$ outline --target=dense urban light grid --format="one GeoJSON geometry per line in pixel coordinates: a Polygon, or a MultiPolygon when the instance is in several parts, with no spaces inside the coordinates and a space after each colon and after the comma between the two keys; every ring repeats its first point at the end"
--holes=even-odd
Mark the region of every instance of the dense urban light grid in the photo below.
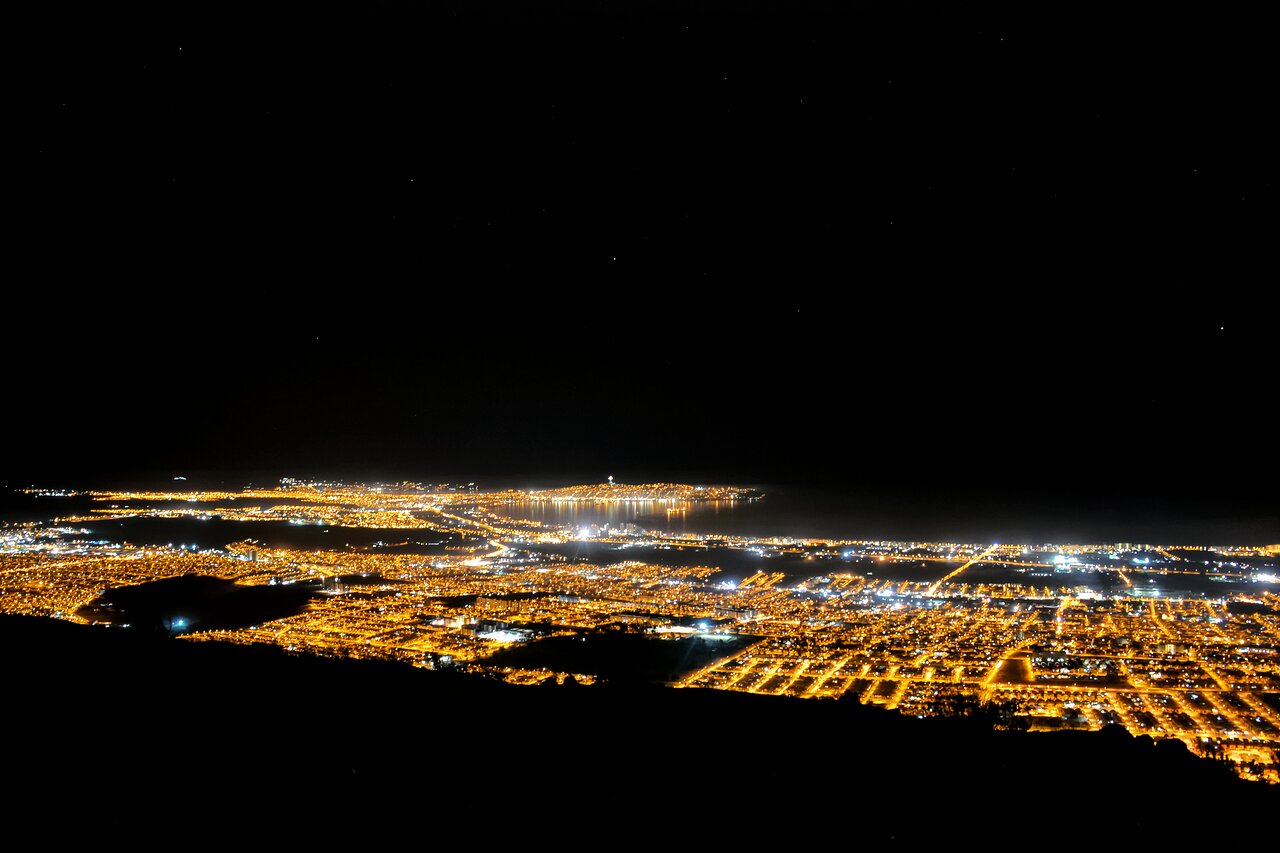
{"type": "MultiPolygon", "coordinates": [[[[0,529],[0,611],[127,628],[162,630],[186,640],[276,645],[297,654],[393,659],[429,669],[452,669],[521,684],[607,682],[608,673],[534,665],[513,652],[603,636],[640,635],[648,642],[697,644],[704,659],[670,686],[822,699],[845,697],[920,717],[986,713],[998,727],[1031,731],[1122,727],[1135,735],[1178,739],[1196,754],[1230,761],[1242,777],[1276,783],[1280,736],[1280,545],[969,543],[869,541],[706,534],[679,531],[679,516],[700,504],[769,500],[756,489],[665,484],[628,485],[609,481],[548,491],[481,491],[475,484],[370,486],[283,480],[278,487],[222,491],[99,491],[89,511],[0,529]],[[203,625],[199,616],[170,605],[161,624],[135,625],[128,606],[116,609],[131,587],[196,574],[246,587],[289,587],[310,593],[298,612],[238,627],[203,625]],[[110,525],[137,519],[244,522],[249,535],[224,547],[137,544],[98,535],[110,525]],[[639,504],[669,523],[648,530],[631,522],[577,526],[521,517],[518,508],[544,504],[639,504]],[[254,524],[321,528],[325,546],[273,547],[254,538],[254,524]],[[356,532],[378,534],[358,545],[348,542],[356,532]]],[[[33,491],[36,496],[67,497],[65,490],[33,491]]]]}

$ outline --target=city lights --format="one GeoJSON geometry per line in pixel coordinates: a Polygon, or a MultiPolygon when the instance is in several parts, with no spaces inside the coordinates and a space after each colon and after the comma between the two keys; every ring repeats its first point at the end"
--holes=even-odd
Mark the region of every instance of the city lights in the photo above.
{"type": "Polygon", "coordinates": [[[139,621],[110,602],[111,590],[191,575],[222,579],[237,589],[267,586],[310,593],[302,610],[242,627],[210,627],[184,613],[171,615],[165,627],[182,641],[277,645],[293,653],[397,660],[430,669],[446,667],[515,683],[597,683],[601,674],[509,665],[501,652],[556,638],[583,639],[604,632],[640,634],[654,642],[724,641],[713,661],[681,676],[672,686],[818,699],[844,697],[918,717],[944,715],[965,701],[1001,708],[1005,726],[1032,730],[1123,728],[1136,735],[1180,739],[1193,753],[1226,755],[1245,777],[1277,781],[1276,749],[1280,744],[1280,603],[1274,546],[911,542],[713,535],[661,529],[662,512],[648,529],[634,524],[554,524],[517,516],[512,507],[549,501],[609,504],[657,500],[696,510],[698,502],[759,498],[746,489],[609,483],[534,493],[401,484],[395,487],[285,481],[278,488],[209,492],[94,492],[87,512],[0,528],[0,611],[127,627],[139,621]],[[145,545],[99,535],[102,524],[140,521],[180,524],[196,520],[281,525],[334,544],[321,548],[246,540],[225,543],[145,545]],[[377,533],[367,544],[343,544],[359,529],[377,533]]]}

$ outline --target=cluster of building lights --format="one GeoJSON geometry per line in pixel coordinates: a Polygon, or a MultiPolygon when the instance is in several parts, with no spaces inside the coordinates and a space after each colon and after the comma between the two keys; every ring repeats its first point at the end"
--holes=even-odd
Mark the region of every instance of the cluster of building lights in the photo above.
{"type": "Polygon", "coordinates": [[[246,585],[310,585],[316,593],[305,611],[255,626],[219,631],[175,613],[168,627],[188,641],[271,643],[299,653],[397,659],[422,667],[454,666],[517,683],[594,682],[599,675],[510,666],[503,650],[555,636],[586,637],[602,631],[644,632],[658,641],[726,642],[710,663],[682,677],[676,686],[816,698],[847,696],[919,717],[948,713],[960,697],[996,704],[1030,730],[1121,726],[1136,734],[1179,739],[1195,752],[1227,755],[1246,777],[1276,781],[1280,726],[1280,598],[1274,546],[1074,545],[901,542],[708,535],[604,526],[555,525],[511,516],[512,502],[568,500],[582,502],[741,500],[754,496],[749,490],[664,484],[628,486],[612,482],[537,493],[402,484],[381,487],[289,481],[277,488],[236,491],[94,493],[90,512],[0,528],[0,610],[90,622],[104,590],[189,574],[219,577],[246,585]],[[216,546],[128,544],[127,537],[101,538],[100,527],[139,518],[242,521],[381,531],[374,544],[311,549],[241,542],[216,546]],[[591,538],[595,557],[575,557],[572,545],[591,538]],[[727,556],[751,571],[723,568],[727,556]]]}

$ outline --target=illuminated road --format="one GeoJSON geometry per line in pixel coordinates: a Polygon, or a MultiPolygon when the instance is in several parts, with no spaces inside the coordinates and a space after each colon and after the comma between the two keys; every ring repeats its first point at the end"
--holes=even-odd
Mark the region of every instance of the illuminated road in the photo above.
{"type": "Polygon", "coordinates": [[[935,594],[940,585],[954,578],[975,564],[981,562],[1000,546],[998,544],[994,544],[981,554],[962,565],[934,583],[928,590],[929,595],[935,594]]]}

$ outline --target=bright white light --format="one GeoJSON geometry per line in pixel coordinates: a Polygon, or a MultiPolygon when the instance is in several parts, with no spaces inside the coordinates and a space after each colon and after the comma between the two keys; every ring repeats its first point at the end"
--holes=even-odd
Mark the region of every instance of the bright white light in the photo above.
{"type": "Polygon", "coordinates": [[[479,639],[490,641],[505,643],[513,643],[520,642],[526,639],[526,635],[520,632],[507,630],[494,630],[496,631],[485,632],[477,635],[479,639]]]}

